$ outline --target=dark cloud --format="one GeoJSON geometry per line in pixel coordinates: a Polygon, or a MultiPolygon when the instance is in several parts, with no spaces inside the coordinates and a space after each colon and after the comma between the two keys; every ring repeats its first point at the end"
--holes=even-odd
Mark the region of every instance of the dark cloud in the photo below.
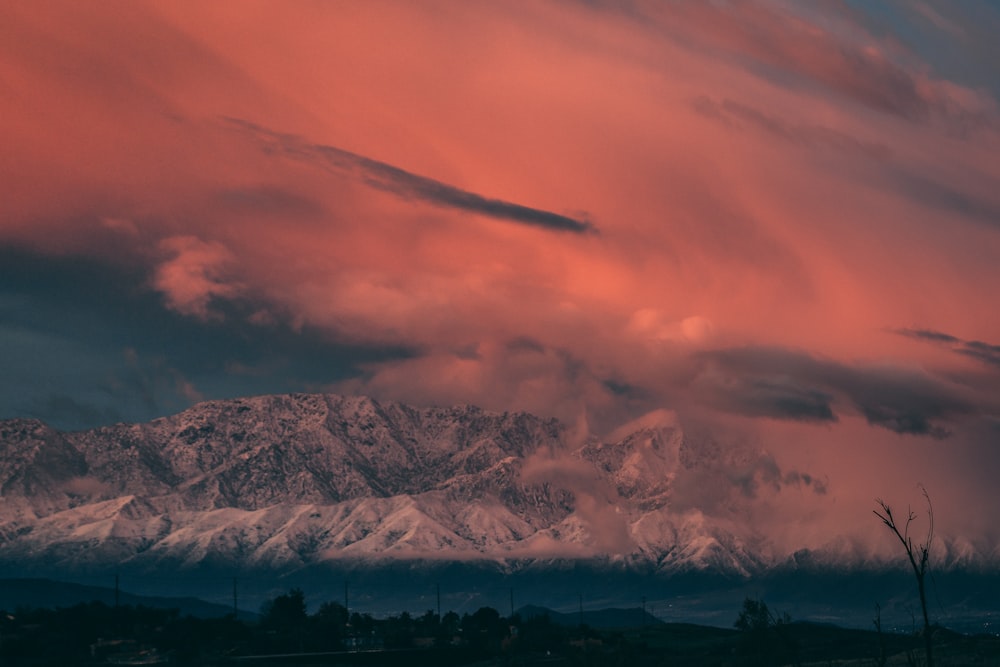
{"type": "Polygon", "coordinates": [[[943,438],[949,436],[951,431],[941,426],[934,425],[931,418],[936,418],[941,415],[941,410],[927,410],[922,407],[907,408],[897,405],[875,402],[873,403],[863,403],[858,406],[869,423],[883,427],[901,434],[915,434],[930,435],[937,438],[943,438]]]}
{"type": "Polygon", "coordinates": [[[122,351],[123,366],[113,373],[100,386],[109,396],[118,401],[122,401],[129,397],[135,400],[139,400],[150,414],[161,414],[166,411],[181,409],[192,403],[202,400],[203,397],[194,386],[177,368],[173,367],[167,357],[162,354],[156,354],[149,358],[142,358],[136,350],[130,347],[122,351]]]}
{"type": "Polygon", "coordinates": [[[837,418],[831,406],[833,398],[829,393],[799,386],[783,379],[758,378],[738,379],[722,387],[715,387],[717,401],[722,404],[730,411],[748,416],[818,422],[836,422],[837,418]]]}
{"type": "Polygon", "coordinates": [[[76,399],[66,394],[59,393],[43,398],[33,399],[24,414],[41,420],[50,424],[57,424],[64,428],[77,429],[87,428],[97,424],[108,424],[122,421],[122,416],[117,410],[111,407],[99,407],[76,399]]]}
{"type": "Polygon", "coordinates": [[[979,341],[967,341],[959,352],[983,362],[1000,367],[1000,345],[994,345],[979,341]]]}
{"type": "Polygon", "coordinates": [[[894,332],[906,337],[946,346],[957,354],[969,357],[989,365],[1000,367],[1000,345],[997,345],[975,340],[964,340],[949,334],[937,331],[924,329],[899,329],[894,332]]]}
{"type": "Polygon", "coordinates": [[[895,333],[913,338],[935,342],[954,343],[961,342],[958,338],[941,332],[923,329],[898,329],[895,333]]]}
{"type": "Polygon", "coordinates": [[[847,395],[870,423],[903,434],[928,435],[939,438],[949,435],[950,429],[944,424],[957,418],[978,414],[981,410],[958,391],[927,375],[915,372],[884,368],[868,368],[864,369],[848,369],[838,388],[847,395]]]}
{"type": "Polygon", "coordinates": [[[497,199],[490,198],[429,178],[415,174],[389,164],[362,156],[336,147],[309,143],[294,135],[278,133],[241,119],[225,118],[227,123],[248,133],[264,144],[266,150],[310,161],[320,161],[338,170],[356,174],[369,185],[406,199],[416,199],[430,204],[551,230],[578,233],[596,233],[596,228],[588,221],[497,199]]]}
{"type": "Polygon", "coordinates": [[[702,352],[698,357],[707,365],[699,381],[720,408],[743,414],[793,420],[833,421],[837,419],[834,408],[838,400],[850,403],[870,424],[903,434],[928,435],[941,438],[949,434],[947,423],[959,417],[979,414],[980,408],[964,396],[961,391],[925,373],[892,367],[853,366],[814,357],[804,352],[775,347],[746,347],[702,352]]]}
{"type": "Polygon", "coordinates": [[[652,396],[650,391],[640,386],[614,379],[607,379],[602,382],[602,386],[609,392],[616,397],[632,399],[644,400],[648,401],[652,396]]]}
{"type": "Polygon", "coordinates": [[[154,291],[147,270],[77,257],[55,257],[7,248],[0,250],[0,340],[6,381],[0,394],[0,418],[32,414],[62,428],[82,428],[118,421],[141,421],[186,408],[200,399],[298,391],[320,391],[332,383],[364,374],[368,364],[413,357],[418,351],[405,346],[342,342],[311,326],[294,329],[279,323],[247,324],[263,304],[225,300],[216,305],[224,315],[208,322],[184,316],[167,308],[161,295],[154,291]]]}

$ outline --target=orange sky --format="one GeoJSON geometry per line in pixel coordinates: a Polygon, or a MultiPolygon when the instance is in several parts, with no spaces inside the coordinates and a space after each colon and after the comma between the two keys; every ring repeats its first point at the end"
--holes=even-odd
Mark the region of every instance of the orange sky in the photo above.
{"type": "MultiPolygon", "coordinates": [[[[946,515],[981,540],[992,528],[960,507],[997,505],[993,477],[1000,472],[1000,158],[1000,56],[991,40],[1000,17],[987,3],[817,3],[635,3],[185,2],[9,3],[0,9],[0,246],[38,272],[0,292],[0,334],[12,369],[0,390],[0,416],[31,414],[72,423],[53,406],[71,404],[80,426],[114,417],[136,420],[207,397],[290,390],[356,392],[421,404],[471,402],[495,410],[524,409],[586,424],[597,435],[654,408],[669,407],[691,423],[728,424],[792,467],[828,480],[828,492],[814,509],[838,521],[869,508],[874,495],[920,500],[914,484],[925,482],[946,515]],[[135,276],[130,298],[152,298],[179,329],[170,343],[152,344],[142,321],[54,324],[87,315],[60,304],[56,277],[85,264],[135,276]],[[383,349],[328,377],[279,364],[264,343],[208,372],[192,350],[267,337],[278,330],[295,358],[296,336],[311,336],[309,345],[383,349]],[[151,389],[145,405],[129,404],[120,390],[134,375],[151,389]]],[[[767,511],[781,517],[802,501],[776,497],[767,511]]],[[[87,298],[113,302],[96,282],[87,298]]]]}

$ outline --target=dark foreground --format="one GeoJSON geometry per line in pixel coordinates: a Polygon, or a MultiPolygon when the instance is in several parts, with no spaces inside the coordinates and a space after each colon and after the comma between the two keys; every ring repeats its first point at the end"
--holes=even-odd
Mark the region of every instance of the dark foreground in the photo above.
{"type": "MultiPolygon", "coordinates": [[[[62,609],[23,609],[0,613],[0,665],[11,667],[49,665],[167,664],[235,666],[316,665],[399,666],[586,665],[590,666],[701,665],[923,665],[923,638],[913,635],[884,633],[797,622],[771,615],[762,603],[748,600],[742,610],[733,611],[741,629],[728,629],[681,623],[661,623],[635,609],[632,627],[598,628],[567,622],[565,615],[550,615],[536,607],[505,618],[488,606],[468,615],[427,613],[415,618],[406,613],[383,619],[349,612],[337,603],[326,603],[309,616],[300,592],[294,590],[267,603],[257,623],[232,618],[199,619],[170,610],[88,603],[62,609]]],[[[1000,665],[1000,638],[988,635],[969,636],[938,628],[933,635],[937,665],[1000,665]]]]}

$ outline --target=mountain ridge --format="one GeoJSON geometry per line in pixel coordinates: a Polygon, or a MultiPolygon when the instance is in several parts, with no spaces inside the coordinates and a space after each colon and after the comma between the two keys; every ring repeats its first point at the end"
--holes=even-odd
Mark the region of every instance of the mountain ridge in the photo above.
{"type": "Polygon", "coordinates": [[[44,562],[72,569],[105,563],[122,563],[151,568],[227,563],[234,567],[291,570],[325,562],[359,559],[535,561],[549,559],[594,559],[668,573],[709,570],[745,576],[795,561],[795,554],[774,553],[761,535],[735,529],[740,520],[675,506],[675,488],[689,478],[698,482],[728,457],[743,471],[753,456],[746,450],[728,451],[710,438],[691,438],[669,412],[661,410],[616,431],[607,442],[592,437],[574,445],[566,425],[524,412],[494,413],[472,406],[421,408],[359,396],[289,394],[204,402],[177,414],[141,424],[121,424],[65,433],[32,419],[0,420],[0,486],[6,503],[0,519],[0,563],[44,562]]]}

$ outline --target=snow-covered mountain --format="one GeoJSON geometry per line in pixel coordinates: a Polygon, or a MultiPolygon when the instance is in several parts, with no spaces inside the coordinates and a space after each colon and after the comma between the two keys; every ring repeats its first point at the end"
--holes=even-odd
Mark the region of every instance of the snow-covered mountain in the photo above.
{"type": "Polygon", "coordinates": [[[492,561],[514,563],[565,558],[603,559],[668,572],[707,570],[746,574],[776,562],[761,539],[714,515],[675,506],[674,488],[728,456],[712,440],[689,438],[669,412],[655,413],[613,434],[609,442],[591,440],[573,448],[564,425],[524,413],[490,413],[474,407],[422,409],[360,397],[299,394],[206,402],[181,413],[144,424],[125,424],[63,434],[35,420],[0,421],[0,563],[34,562],[69,568],[125,563],[141,567],[215,564],[280,570],[353,559],[492,561]]]}

